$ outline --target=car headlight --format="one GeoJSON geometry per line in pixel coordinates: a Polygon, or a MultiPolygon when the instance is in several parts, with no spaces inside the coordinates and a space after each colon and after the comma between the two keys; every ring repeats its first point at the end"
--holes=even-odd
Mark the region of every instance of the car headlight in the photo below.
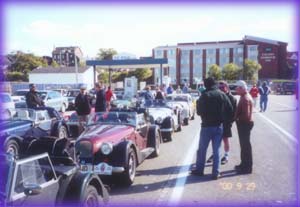
{"type": "Polygon", "coordinates": [[[162,117],[158,117],[156,121],[158,122],[156,123],[162,123],[163,120],[162,117]]]}
{"type": "Polygon", "coordinates": [[[101,152],[105,155],[107,155],[111,153],[113,149],[113,145],[110,143],[103,143],[101,146],[101,152]]]}

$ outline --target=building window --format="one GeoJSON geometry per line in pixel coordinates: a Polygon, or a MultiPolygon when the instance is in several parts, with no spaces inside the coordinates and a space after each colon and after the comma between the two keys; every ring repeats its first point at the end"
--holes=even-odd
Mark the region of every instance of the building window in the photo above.
{"type": "Polygon", "coordinates": [[[220,54],[229,54],[229,48],[220,48],[220,54]]]}
{"type": "Polygon", "coordinates": [[[190,51],[188,50],[182,50],[182,56],[188,56],[190,51]]]}
{"type": "Polygon", "coordinates": [[[207,54],[210,55],[215,55],[216,49],[207,49],[207,54]]]}
{"type": "Polygon", "coordinates": [[[160,58],[164,55],[163,54],[162,50],[156,50],[155,52],[155,56],[156,58],[160,58]]]}
{"type": "Polygon", "coordinates": [[[202,54],[202,50],[201,49],[198,49],[194,50],[194,55],[197,56],[201,56],[202,54]]]}
{"type": "Polygon", "coordinates": [[[169,49],[168,52],[168,56],[172,56],[175,55],[175,50],[173,49],[169,49]]]}

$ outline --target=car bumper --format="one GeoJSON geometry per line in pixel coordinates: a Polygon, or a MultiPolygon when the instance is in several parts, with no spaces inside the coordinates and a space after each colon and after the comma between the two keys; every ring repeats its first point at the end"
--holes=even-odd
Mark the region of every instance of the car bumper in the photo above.
{"type": "Polygon", "coordinates": [[[126,170],[125,169],[124,167],[117,167],[108,165],[107,163],[102,162],[97,165],[93,165],[87,164],[80,165],[80,171],[84,173],[92,173],[100,175],[110,175],[115,174],[122,173],[126,170]]]}
{"type": "Polygon", "coordinates": [[[161,128],[160,131],[163,132],[172,132],[173,130],[173,128],[161,128]]]}

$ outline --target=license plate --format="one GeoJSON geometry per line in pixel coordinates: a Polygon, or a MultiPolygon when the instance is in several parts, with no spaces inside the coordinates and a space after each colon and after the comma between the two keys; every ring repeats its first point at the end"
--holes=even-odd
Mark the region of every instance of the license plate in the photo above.
{"type": "Polygon", "coordinates": [[[112,175],[112,166],[107,165],[109,164],[103,163],[101,163],[97,165],[92,166],[94,165],[80,165],[80,168],[82,172],[87,173],[94,173],[102,175],[112,175]]]}

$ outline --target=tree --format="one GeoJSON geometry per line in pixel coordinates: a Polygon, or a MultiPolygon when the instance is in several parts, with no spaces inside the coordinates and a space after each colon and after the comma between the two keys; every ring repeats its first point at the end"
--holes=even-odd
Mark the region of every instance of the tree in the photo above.
{"type": "Polygon", "coordinates": [[[257,75],[259,70],[261,69],[261,65],[255,61],[248,59],[246,59],[244,65],[244,67],[242,71],[244,81],[245,80],[253,80],[257,79],[257,75]]]}
{"type": "Polygon", "coordinates": [[[100,48],[96,59],[101,60],[112,60],[113,55],[116,55],[117,53],[117,51],[112,48],[100,48]]]}
{"type": "Polygon", "coordinates": [[[226,80],[237,80],[239,76],[240,72],[241,69],[235,64],[234,63],[231,63],[224,65],[222,73],[223,75],[223,79],[226,80]]]}
{"type": "Polygon", "coordinates": [[[6,75],[6,81],[28,81],[28,75],[21,72],[17,72],[16,71],[12,72],[7,72],[6,75]]]}
{"type": "Polygon", "coordinates": [[[54,60],[52,60],[51,67],[55,67],[55,68],[59,67],[59,64],[54,60]]]}
{"type": "Polygon", "coordinates": [[[41,57],[36,56],[30,53],[17,52],[16,54],[10,54],[9,57],[12,62],[12,63],[8,68],[9,71],[14,72],[12,71],[20,72],[24,72],[24,70],[28,70],[31,71],[36,68],[40,66],[45,67],[48,65],[46,60],[41,57]]]}
{"type": "Polygon", "coordinates": [[[130,71],[129,74],[129,76],[135,76],[138,80],[139,81],[143,81],[147,79],[152,76],[152,70],[148,68],[140,68],[136,69],[134,71],[130,71]]]}
{"type": "Polygon", "coordinates": [[[98,81],[101,82],[105,83],[106,85],[109,81],[109,72],[107,71],[101,71],[97,78],[98,78],[98,81]]]}
{"type": "Polygon", "coordinates": [[[214,78],[216,80],[220,80],[222,77],[222,73],[220,67],[216,64],[212,64],[214,65],[209,66],[208,76],[214,78]]]}

